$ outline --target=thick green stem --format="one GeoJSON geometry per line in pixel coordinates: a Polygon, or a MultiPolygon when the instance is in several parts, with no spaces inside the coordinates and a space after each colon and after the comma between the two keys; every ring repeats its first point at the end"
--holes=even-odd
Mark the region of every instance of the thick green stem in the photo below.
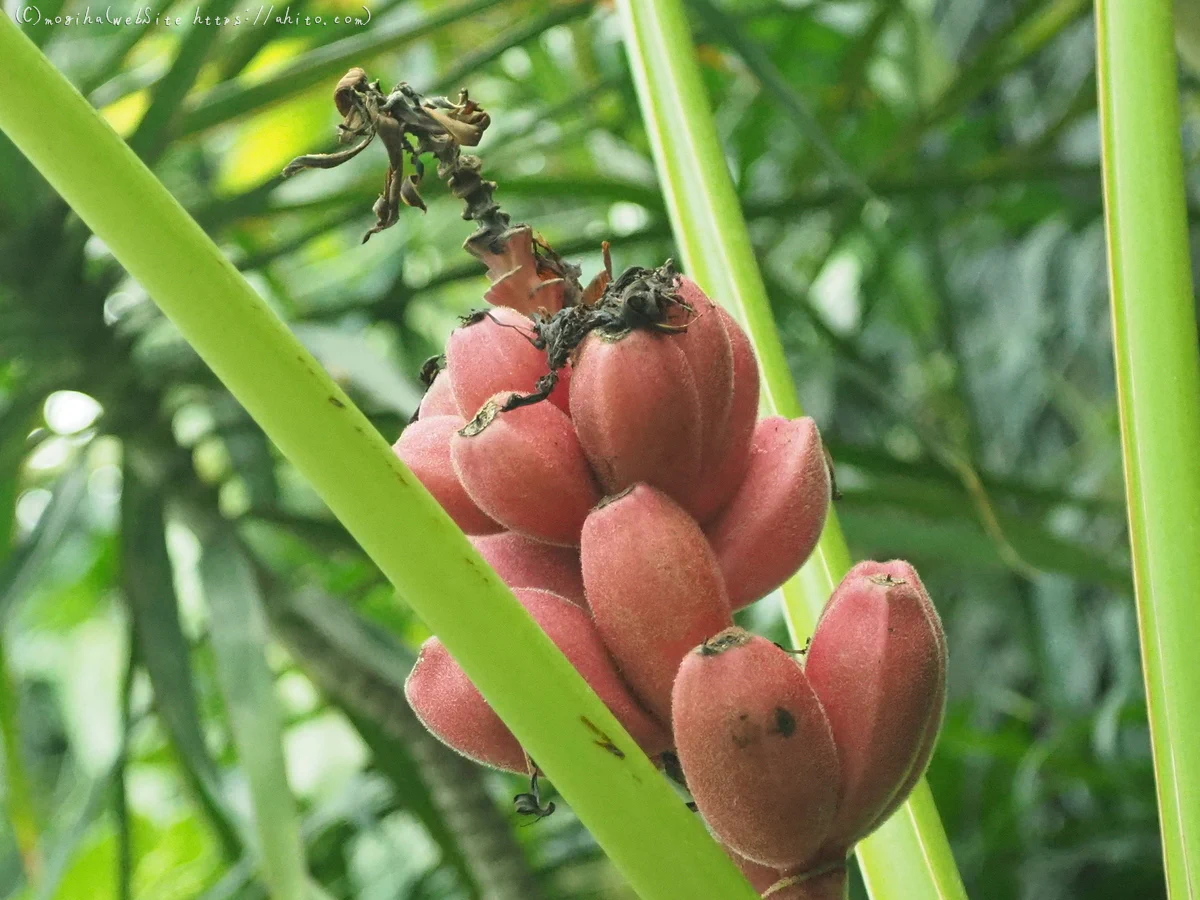
{"type": "Polygon", "coordinates": [[[1098,0],[1096,5],[1099,96],[1115,360],[1135,589],[1169,896],[1188,899],[1200,895],[1200,742],[1200,682],[1195,661],[1200,626],[1195,607],[1200,571],[1200,372],[1189,248],[1171,0],[1098,0]]]}
{"type": "Polygon", "coordinates": [[[150,172],[8,18],[0,16],[0,126],[145,289],[436,634],[550,778],[636,890],[646,900],[692,897],[752,898],[752,890],[605,707],[372,426],[150,172]]]}
{"type": "MultiPolygon", "coordinates": [[[[691,36],[680,0],[617,0],[626,31],[625,44],[675,236],[687,269],[705,291],[728,307],[748,331],[758,353],[762,373],[763,405],[768,412],[792,418],[802,413],[744,219],[720,145],[691,42],[691,36]]],[[[909,801],[877,832],[858,846],[859,863],[874,900],[966,897],[929,790],[922,781],[909,801]]],[[[812,557],[783,589],[786,619],[794,642],[800,646],[838,581],[850,567],[850,556],[835,512],[831,510],[824,533],[812,557]]]]}

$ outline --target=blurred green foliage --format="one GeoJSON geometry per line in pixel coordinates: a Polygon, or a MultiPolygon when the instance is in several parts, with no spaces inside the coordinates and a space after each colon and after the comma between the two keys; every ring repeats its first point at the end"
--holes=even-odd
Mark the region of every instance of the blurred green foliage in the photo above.
{"type": "MultiPolygon", "coordinates": [[[[709,89],[804,405],[819,423],[838,465],[841,519],[857,557],[907,557],[918,565],[945,619],[951,651],[950,709],[929,779],[972,898],[1163,897],[1164,892],[1126,544],[1106,293],[1090,4],[1081,0],[697,0],[690,6],[709,89]]],[[[520,829],[508,803],[515,783],[464,764],[416,727],[400,693],[407,664],[425,631],[178,335],[8,142],[0,137],[0,724],[5,740],[5,815],[0,827],[0,895],[25,898],[262,898],[248,813],[254,790],[235,738],[259,692],[223,682],[201,559],[217,541],[257,583],[273,639],[266,647],[312,888],[336,898],[629,897],[569,811],[520,829]]],[[[25,29],[107,116],[392,440],[420,397],[415,372],[483,293],[482,268],[459,249],[469,229],[443,188],[426,180],[427,214],[408,210],[396,227],[360,245],[386,165],[374,147],[339,170],[278,178],[290,157],[333,145],[332,84],[351,64],[429,92],[469,91],[493,116],[479,153],[505,207],[594,273],[607,238],[618,266],[657,264],[674,251],[613,14],[604,4],[518,0],[383,0],[365,25],[331,24],[332,16],[366,16],[348,0],[302,0],[288,10],[327,24],[191,25],[194,15],[238,15],[230,0],[156,0],[153,11],[184,18],[182,27],[26,24],[25,29]]],[[[1196,78],[1184,75],[1185,137],[1200,125],[1196,78]]],[[[781,626],[770,599],[748,617],[768,634],[781,626]]],[[[83,14],[84,0],[49,0],[40,15],[83,14]]]]}

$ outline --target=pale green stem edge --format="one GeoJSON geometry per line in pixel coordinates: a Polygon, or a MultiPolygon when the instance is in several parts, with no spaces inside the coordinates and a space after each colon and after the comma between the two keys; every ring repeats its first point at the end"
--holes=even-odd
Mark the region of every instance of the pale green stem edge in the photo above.
{"type": "MultiPolygon", "coordinates": [[[[625,31],[625,45],[673,229],[687,271],[707,293],[720,302],[745,326],[757,351],[762,375],[763,407],[770,413],[792,418],[803,415],[747,229],[727,167],[700,74],[681,0],[616,0],[625,31]]],[[[965,898],[965,892],[930,791],[922,780],[907,803],[856,850],[864,879],[873,900],[922,900],[926,898],[965,898]]],[[[801,646],[830,594],[852,563],[835,511],[831,510],[824,532],[812,557],[783,588],[784,610],[794,644],[801,646]]]]}
{"type": "Polygon", "coordinates": [[[209,636],[217,666],[217,682],[224,697],[231,736],[248,783],[262,873],[273,900],[302,900],[309,895],[309,878],[297,806],[289,786],[285,762],[283,718],[276,698],[274,678],[265,654],[270,637],[255,576],[230,531],[215,531],[203,535],[199,572],[209,610],[209,636]]]}
{"type": "Polygon", "coordinates": [[[162,309],[277,446],[309,482],[412,607],[447,646],[474,683],[548,775],[639,895],[647,900],[672,900],[681,896],[755,897],[751,889],[620,725],[366,419],[158,181],[7,16],[0,16],[0,126],[162,309]]]}
{"type": "Polygon", "coordinates": [[[1169,897],[1200,897],[1200,675],[1195,650],[1200,643],[1200,613],[1196,612],[1200,575],[1200,371],[1190,259],[1171,0],[1098,0],[1096,6],[1099,102],[1115,362],[1136,602],[1169,897]]]}

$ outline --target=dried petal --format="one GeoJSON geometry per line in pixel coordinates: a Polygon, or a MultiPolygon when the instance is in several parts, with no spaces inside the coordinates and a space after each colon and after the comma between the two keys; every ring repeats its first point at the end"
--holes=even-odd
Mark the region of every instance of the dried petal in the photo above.
{"type": "Polygon", "coordinates": [[[492,284],[484,298],[493,305],[513,308],[528,316],[540,310],[552,314],[562,308],[566,285],[561,278],[547,278],[535,255],[532,231],[528,225],[519,225],[508,230],[500,238],[500,253],[493,252],[478,243],[469,242],[468,249],[488,266],[487,275],[492,284]]]}

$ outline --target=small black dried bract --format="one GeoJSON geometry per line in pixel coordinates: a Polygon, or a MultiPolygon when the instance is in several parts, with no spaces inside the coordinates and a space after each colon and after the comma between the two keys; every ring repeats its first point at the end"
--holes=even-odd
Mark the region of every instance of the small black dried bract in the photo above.
{"type": "MultiPolygon", "coordinates": [[[[446,357],[442,354],[429,357],[422,365],[418,376],[424,388],[422,399],[432,386],[435,380],[444,369],[446,365],[446,357]]],[[[413,413],[408,424],[412,424],[418,420],[420,413],[420,401],[413,413]]]]}
{"type": "Polygon", "coordinates": [[[444,369],[446,365],[446,358],[444,354],[439,354],[430,357],[422,364],[419,375],[421,381],[426,389],[432,387],[435,379],[444,369]]]}
{"type": "Polygon", "coordinates": [[[545,818],[554,813],[556,806],[552,800],[543,805],[541,799],[539,781],[539,771],[530,759],[532,771],[529,792],[519,794],[514,797],[514,808],[517,813],[524,816],[532,816],[534,821],[545,818]]]}

